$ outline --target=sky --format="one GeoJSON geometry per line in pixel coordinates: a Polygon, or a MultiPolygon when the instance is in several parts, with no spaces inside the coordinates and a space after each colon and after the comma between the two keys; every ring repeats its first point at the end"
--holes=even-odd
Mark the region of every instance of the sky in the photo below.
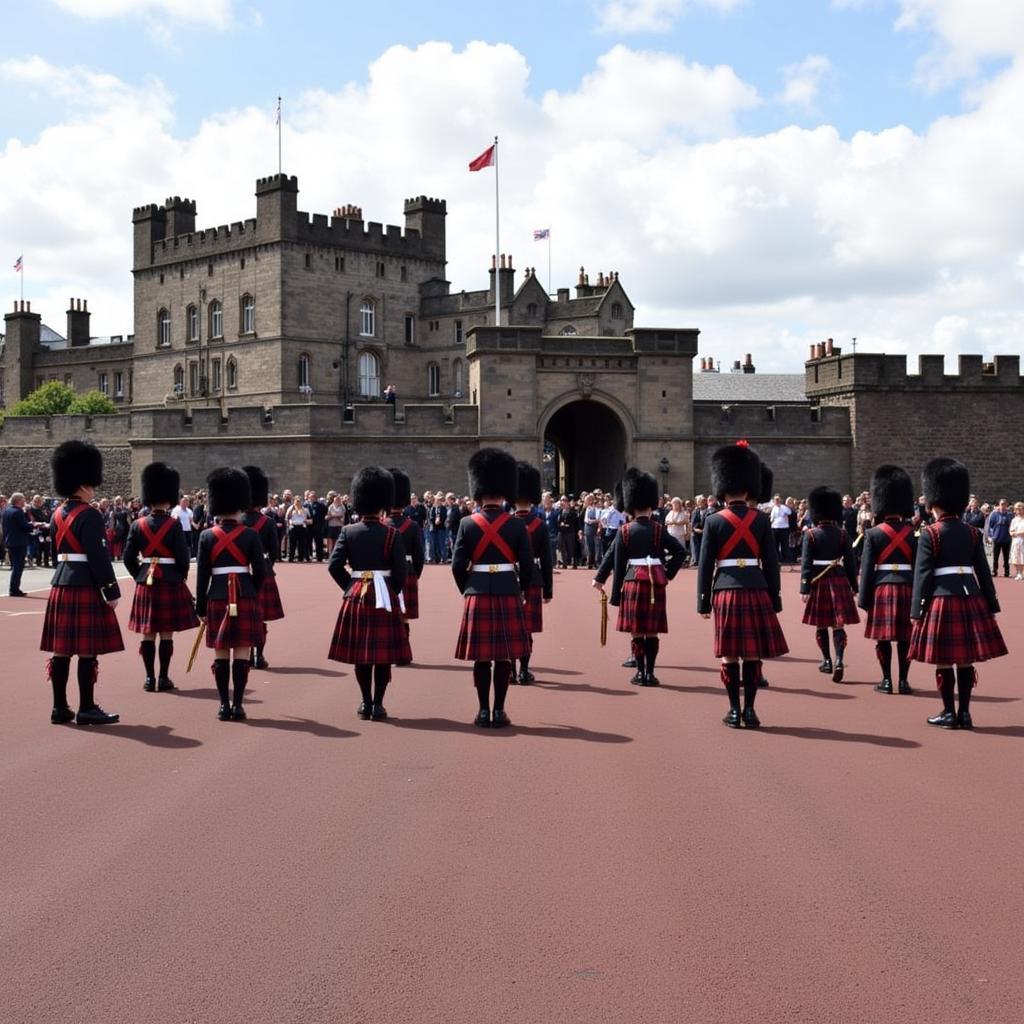
{"type": "Polygon", "coordinates": [[[591,277],[615,270],[637,309],[637,326],[699,327],[702,351],[727,365],[750,351],[761,371],[800,372],[810,343],[829,337],[864,351],[990,355],[1017,351],[1024,324],[1024,4],[987,0],[522,0],[514,4],[234,0],[38,0],[3,6],[0,45],[0,271],[6,283],[5,311],[22,286],[13,264],[23,255],[25,297],[61,333],[69,296],[88,298],[94,335],[131,333],[131,208],[176,194],[196,199],[200,228],[255,216],[254,180],[277,170],[276,100],[282,96],[284,171],[299,178],[301,209],[324,214],[348,202],[363,207],[365,219],[401,224],[403,198],[423,193],[448,199],[448,277],[454,289],[483,287],[493,245],[493,172],[468,173],[467,162],[500,136],[502,249],[547,281],[548,247],[531,239],[534,228],[551,228],[552,287],[574,284],[581,265],[591,277]]]}

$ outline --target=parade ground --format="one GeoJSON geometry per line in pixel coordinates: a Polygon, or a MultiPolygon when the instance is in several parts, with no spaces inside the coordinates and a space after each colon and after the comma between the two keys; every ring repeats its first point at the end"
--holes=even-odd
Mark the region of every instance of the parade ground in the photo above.
{"type": "MultiPolygon", "coordinates": [[[[252,673],[247,722],[219,723],[208,650],[184,673],[192,633],[177,640],[171,693],[146,693],[125,599],[118,608],[127,651],[101,659],[97,700],[122,721],[107,729],[49,725],[50,695],[38,642],[46,591],[0,602],[5,697],[2,724],[3,871],[0,875],[0,1019],[6,1024],[256,1024],[663,1022],[857,1024],[1012,1024],[1021,1020],[1024,992],[1021,962],[1024,715],[1022,696],[1024,583],[997,581],[1010,657],[980,667],[973,732],[943,732],[924,723],[939,707],[932,671],[913,666],[913,696],[880,696],[873,647],[854,626],[843,685],[819,674],[813,629],[801,625],[797,573],[783,573],[784,626],[792,653],[765,666],[770,687],[757,698],[762,730],[727,730],[720,721],[728,706],[711,651],[713,626],[695,615],[695,572],[684,570],[669,588],[670,635],[661,645],[659,690],[629,686],[626,638],[612,629],[605,649],[598,642],[599,605],[586,570],[560,572],[532,662],[538,684],[510,689],[508,730],[477,730],[470,665],[452,662],[461,603],[447,567],[427,566],[412,637],[415,665],[395,670],[385,722],[361,722],[352,668],[325,659],[341,595],[323,566],[285,565],[278,572],[287,618],[271,625],[267,670],[252,673]]],[[[45,575],[36,572],[25,587],[45,587],[45,575]]]]}

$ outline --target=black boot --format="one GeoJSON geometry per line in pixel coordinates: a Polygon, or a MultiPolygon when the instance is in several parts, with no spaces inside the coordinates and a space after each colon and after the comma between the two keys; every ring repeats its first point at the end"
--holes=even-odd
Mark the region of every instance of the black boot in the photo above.
{"type": "Polygon", "coordinates": [[[732,663],[722,663],[721,668],[721,678],[727,692],[730,706],[729,712],[723,719],[724,724],[732,728],[739,728],[741,719],[740,706],[740,663],[732,663]]]}
{"type": "Polygon", "coordinates": [[[51,719],[51,724],[65,724],[74,720],[75,715],[68,705],[67,698],[67,687],[70,670],[70,658],[66,657],[52,656],[47,663],[47,675],[50,680],[53,696],[51,719]]]}
{"type": "Polygon", "coordinates": [[[908,695],[914,693],[909,683],[909,671],[910,667],[909,648],[909,643],[904,641],[897,642],[897,657],[899,674],[898,681],[898,693],[902,695],[908,695]]]}
{"type": "Polygon", "coordinates": [[[844,675],[844,656],[847,643],[847,637],[844,629],[834,629],[834,640],[836,656],[832,680],[835,683],[842,683],[844,675]]]}
{"type": "Polygon", "coordinates": [[[77,673],[80,697],[79,711],[76,717],[76,723],[86,725],[102,725],[113,724],[119,721],[119,716],[115,714],[109,714],[96,704],[94,697],[94,688],[98,673],[98,662],[95,657],[89,658],[78,657],[77,673]]]}
{"type": "Polygon", "coordinates": [[[212,668],[219,699],[218,719],[222,721],[229,721],[231,716],[230,699],[231,664],[229,659],[215,659],[212,668]]]}
{"type": "Polygon", "coordinates": [[[656,636],[645,638],[644,642],[645,660],[645,673],[642,685],[648,687],[656,687],[660,685],[660,682],[654,674],[654,668],[656,660],[660,647],[660,639],[656,636]]]}
{"type": "Polygon", "coordinates": [[[267,670],[270,666],[264,656],[264,644],[261,644],[253,649],[253,658],[252,667],[258,670],[267,670]]]}
{"type": "Polygon", "coordinates": [[[497,728],[511,725],[510,720],[504,708],[512,667],[511,661],[496,661],[494,665],[494,703],[491,722],[492,727],[497,728]]]}
{"type": "Polygon", "coordinates": [[[764,676],[763,665],[763,660],[757,660],[758,672],[758,679],[757,684],[758,688],[769,688],[769,683],[764,676]]]}
{"type": "Polygon", "coordinates": [[[928,724],[947,729],[956,729],[959,725],[954,701],[955,673],[953,668],[937,669],[937,682],[943,702],[943,713],[927,718],[928,724]]]}
{"type": "Polygon", "coordinates": [[[387,720],[387,712],[383,705],[384,696],[391,678],[391,665],[377,664],[374,668],[375,685],[371,709],[371,720],[387,720]]]}
{"type": "Polygon", "coordinates": [[[143,662],[145,674],[145,679],[143,689],[147,692],[154,692],[156,688],[155,669],[156,646],[155,641],[142,639],[139,645],[139,653],[143,662]]]}
{"type": "Polygon", "coordinates": [[[831,658],[828,628],[818,628],[816,631],[816,641],[822,653],[822,661],[819,666],[819,671],[825,674],[832,674],[833,670],[833,666],[831,658]]]}
{"type": "Polygon", "coordinates": [[[758,681],[760,665],[760,661],[743,661],[741,671],[744,700],[742,718],[744,725],[748,728],[758,728],[761,724],[754,709],[758,686],[758,681]]]}
{"type": "Polygon", "coordinates": [[[159,672],[157,684],[157,692],[174,691],[175,687],[169,676],[169,667],[173,655],[174,645],[173,639],[161,639],[158,646],[159,662],[159,672]]]}
{"type": "Polygon", "coordinates": [[[355,669],[355,676],[360,689],[362,699],[357,712],[360,719],[368,721],[371,717],[373,700],[372,696],[372,686],[373,666],[366,664],[356,664],[355,669]]]}
{"type": "Polygon", "coordinates": [[[491,662],[476,661],[473,667],[474,684],[477,691],[479,703],[479,711],[474,721],[475,725],[479,727],[491,727],[490,702],[491,662]]]}
{"type": "Polygon", "coordinates": [[[633,657],[636,667],[636,671],[630,682],[634,685],[642,685],[646,674],[645,649],[643,639],[638,637],[634,637],[631,644],[633,657]]]}
{"type": "Polygon", "coordinates": [[[963,729],[973,729],[973,723],[970,713],[970,701],[973,688],[976,684],[976,671],[972,665],[957,666],[957,683],[959,695],[958,726],[963,729]]]}
{"type": "Polygon", "coordinates": [[[529,671],[529,666],[531,655],[528,655],[520,659],[519,664],[518,682],[523,685],[527,685],[535,682],[535,676],[529,671]]]}
{"type": "Polygon", "coordinates": [[[873,688],[878,692],[888,694],[893,694],[892,675],[892,644],[888,641],[881,641],[876,643],[875,649],[882,673],[882,681],[873,688]]]}
{"type": "Polygon", "coordinates": [[[250,661],[246,659],[234,659],[232,666],[233,696],[231,715],[232,720],[243,721],[248,717],[242,705],[250,669],[250,661]]]}

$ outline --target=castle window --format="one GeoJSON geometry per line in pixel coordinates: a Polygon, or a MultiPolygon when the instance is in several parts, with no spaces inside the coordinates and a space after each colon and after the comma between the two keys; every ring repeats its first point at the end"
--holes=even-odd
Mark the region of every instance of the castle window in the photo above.
{"type": "Polygon", "coordinates": [[[165,280],[165,276],[163,273],[159,273],[159,285],[163,285],[165,280]]]}
{"type": "Polygon", "coordinates": [[[558,333],[562,336],[576,336],[578,333],[576,328],[572,325],[567,325],[558,333]]]}
{"type": "Polygon", "coordinates": [[[212,339],[219,339],[223,338],[223,309],[220,301],[214,300],[209,306],[210,328],[209,334],[212,339]]]}
{"type": "Polygon", "coordinates": [[[454,338],[455,344],[460,345],[464,343],[464,337],[463,320],[456,320],[454,323],[454,338]]]}
{"type": "Polygon", "coordinates": [[[537,316],[537,305],[534,303],[529,303],[527,306],[527,314],[530,318],[537,316]]]}
{"type": "Polygon", "coordinates": [[[211,261],[207,266],[207,273],[208,277],[213,276],[214,268],[213,264],[211,261]]]}
{"type": "Polygon", "coordinates": [[[227,388],[234,391],[238,386],[237,364],[234,358],[229,358],[226,365],[227,388]]]}
{"type": "Polygon", "coordinates": [[[340,256],[335,256],[335,266],[336,272],[344,272],[345,268],[345,261],[344,257],[340,256]]]}
{"type": "Polygon", "coordinates": [[[310,270],[311,266],[311,261],[312,259],[311,254],[307,253],[304,258],[305,268],[310,270]]]}
{"type": "Polygon", "coordinates": [[[622,303],[616,302],[611,305],[611,315],[613,319],[622,319],[624,314],[622,303]]]}
{"type": "Polygon", "coordinates": [[[116,371],[114,374],[114,397],[119,398],[123,398],[124,394],[123,373],[122,371],[116,371]]]}
{"type": "Polygon", "coordinates": [[[403,265],[400,268],[400,280],[403,282],[407,281],[407,267],[403,265]]]}
{"type": "Polygon", "coordinates": [[[241,300],[241,333],[246,334],[251,334],[255,332],[255,305],[254,298],[249,294],[244,294],[241,300]]]}
{"type": "Polygon", "coordinates": [[[375,306],[372,300],[367,299],[362,302],[360,309],[360,335],[366,337],[372,337],[375,333],[375,306]]]}
{"type": "Polygon", "coordinates": [[[415,333],[415,317],[411,315],[406,315],[404,319],[405,341],[407,345],[414,345],[416,340],[415,333]]]}
{"type": "Polygon", "coordinates": [[[432,397],[440,396],[440,368],[437,363],[431,362],[428,366],[428,395],[432,397]]]}
{"type": "Polygon", "coordinates": [[[358,364],[359,388],[361,397],[374,398],[379,397],[381,392],[380,383],[380,363],[378,357],[373,352],[364,352],[359,355],[358,364]]]}
{"type": "Polygon", "coordinates": [[[385,278],[385,263],[379,260],[376,264],[376,278],[385,278]]]}
{"type": "Polygon", "coordinates": [[[184,370],[181,364],[175,366],[173,373],[173,390],[176,395],[182,395],[184,392],[184,370]]]}
{"type": "Polygon", "coordinates": [[[212,392],[217,393],[221,392],[222,382],[222,364],[220,359],[213,359],[211,368],[212,380],[212,392]]]}
{"type": "Polygon", "coordinates": [[[105,396],[109,394],[108,375],[104,372],[100,372],[98,378],[98,389],[101,394],[105,396]]]}
{"type": "Polygon", "coordinates": [[[461,399],[464,394],[464,365],[461,359],[456,359],[453,363],[453,397],[461,399]]]}
{"type": "Polygon", "coordinates": [[[187,306],[187,340],[190,342],[199,342],[199,315],[198,308],[194,305],[187,306]]]}
{"type": "Polygon", "coordinates": [[[158,346],[169,346],[171,342],[171,317],[167,309],[161,309],[158,313],[157,319],[158,333],[158,346]]]}
{"type": "Polygon", "coordinates": [[[245,257],[241,257],[240,262],[240,269],[245,269],[246,263],[245,257]]]}
{"type": "Polygon", "coordinates": [[[198,361],[189,361],[189,393],[193,396],[198,396],[200,392],[200,369],[198,361]]]}
{"type": "Polygon", "coordinates": [[[310,358],[308,354],[301,354],[298,360],[298,386],[301,391],[310,387],[310,358]]]}

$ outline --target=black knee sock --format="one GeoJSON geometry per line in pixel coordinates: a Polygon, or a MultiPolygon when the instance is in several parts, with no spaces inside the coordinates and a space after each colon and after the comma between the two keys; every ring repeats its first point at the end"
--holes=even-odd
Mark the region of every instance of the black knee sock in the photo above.
{"type": "Polygon", "coordinates": [[[233,705],[237,707],[242,705],[248,678],[250,667],[250,661],[247,659],[242,659],[236,658],[232,664],[233,696],[233,705]]]}
{"type": "Polygon", "coordinates": [[[229,692],[231,673],[231,665],[229,659],[215,659],[213,666],[213,672],[220,702],[223,706],[230,704],[230,692],[229,692]]]}
{"type": "Polygon", "coordinates": [[[760,673],[761,662],[756,660],[744,660],[741,671],[745,707],[753,708],[757,692],[760,673]]]}
{"type": "Polygon", "coordinates": [[[644,639],[640,637],[634,637],[631,646],[633,656],[636,662],[636,672],[641,675],[645,674],[646,668],[646,653],[644,639]]]}
{"type": "Polygon", "coordinates": [[[80,699],[80,710],[87,710],[95,707],[94,688],[98,673],[98,660],[94,657],[78,657],[77,675],[80,699]]]}
{"type": "Polygon", "coordinates": [[[146,678],[153,678],[155,675],[155,668],[156,646],[154,640],[143,640],[139,643],[139,652],[143,661],[146,678]]]}
{"type": "Polygon", "coordinates": [[[897,658],[900,682],[907,682],[909,675],[910,664],[909,651],[909,642],[903,641],[897,642],[897,658]]]}
{"type": "Polygon", "coordinates": [[[821,651],[823,660],[830,662],[831,658],[828,629],[824,628],[820,628],[816,630],[816,640],[821,651]]]}
{"type": "Polygon", "coordinates": [[[378,705],[383,705],[384,696],[391,678],[391,666],[387,664],[378,664],[374,666],[374,683],[373,704],[378,705]]]}
{"type": "Polygon", "coordinates": [[[880,641],[876,643],[876,653],[882,672],[882,679],[892,681],[892,643],[888,641],[880,641]]]}
{"type": "Polygon", "coordinates": [[[937,683],[942,699],[944,712],[955,713],[954,691],[955,687],[955,670],[952,668],[937,669],[937,683]]]}
{"type": "Polygon", "coordinates": [[[259,645],[254,648],[254,662],[262,661],[264,657],[264,653],[265,643],[259,645]]]}
{"type": "Polygon", "coordinates": [[[834,629],[833,634],[836,656],[836,663],[840,665],[843,663],[845,650],[847,643],[847,637],[845,629],[834,629]]]}
{"type": "Polygon", "coordinates": [[[366,664],[356,664],[355,669],[356,679],[360,689],[363,703],[369,706],[373,703],[372,696],[372,682],[373,666],[366,664]]]}
{"type": "Polygon", "coordinates": [[[475,661],[473,667],[473,674],[474,682],[478,695],[480,710],[490,711],[491,663],[486,661],[475,661]]]}
{"type": "MultiPolygon", "coordinates": [[[[519,668],[521,675],[529,672],[530,654],[527,655],[519,659],[519,668]]],[[[514,662],[513,664],[513,671],[514,669],[514,662]]]]}
{"type": "Polygon", "coordinates": [[[47,666],[47,670],[53,693],[53,707],[59,709],[68,708],[67,695],[67,687],[70,671],[70,658],[54,656],[49,659],[47,666]]]}
{"type": "Polygon", "coordinates": [[[509,686],[512,664],[508,661],[495,661],[494,666],[493,682],[494,686],[494,708],[496,712],[504,709],[505,700],[509,686]]]}
{"type": "Polygon", "coordinates": [[[976,671],[972,665],[962,665],[957,667],[957,676],[959,699],[959,710],[964,713],[969,711],[972,690],[976,682],[976,671]]]}
{"type": "Polygon", "coordinates": [[[174,647],[173,639],[161,639],[158,646],[159,660],[159,674],[161,678],[167,678],[169,671],[169,667],[172,659],[174,647]]]}
{"type": "Polygon", "coordinates": [[[740,708],[740,665],[736,662],[723,663],[721,667],[721,677],[729,698],[730,708],[738,712],[740,708]]]}
{"type": "Polygon", "coordinates": [[[654,676],[655,663],[660,647],[660,642],[658,636],[644,638],[646,665],[646,674],[650,676],[654,676]]]}

